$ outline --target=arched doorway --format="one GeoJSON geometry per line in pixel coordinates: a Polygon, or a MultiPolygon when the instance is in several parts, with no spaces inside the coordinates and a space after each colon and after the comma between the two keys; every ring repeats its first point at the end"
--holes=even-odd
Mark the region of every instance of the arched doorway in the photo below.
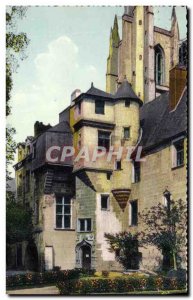
{"type": "Polygon", "coordinates": [[[37,248],[34,242],[29,242],[26,248],[25,257],[25,267],[27,270],[34,271],[38,271],[38,253],[37,248]]]}
{"type": "Polygon", "coordinates": [[[78,267],[81,268],[89,270],[91,269],[91,251],[92,247],[87,241],[83,240],[81,243],[77,244],[76,249],[76,262],[78,267]]]}

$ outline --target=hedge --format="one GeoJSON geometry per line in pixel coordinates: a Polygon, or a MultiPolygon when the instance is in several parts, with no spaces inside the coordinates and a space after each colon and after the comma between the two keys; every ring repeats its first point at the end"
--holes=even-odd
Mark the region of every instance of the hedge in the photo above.
{"type": "Polygon", "coordinates": [[[20,274],[8,276],[6,276],[6,284],[7,288],[38,285],[54,283],[55,284],[58,282],[62,282],[68,280],[76,279],[90,275],[93,275],[95,271],[93,270],[89,271],[82,269],[72,269],[74,270],[53,271],[47,271],[40,273],[32,273],[20,274]]]}
{"type": "Polygon", "coordinates": [[[149,277],[143,277],[135,278],[137,277],[119,278],[111,279],[107,278],[93,279],[92,278],[71,280],[67,280],[63,282],[58,282],[57,286],[61,295],[78,294],[84,295],[88,294],[103,293],[110,293],[108,294],[114,293],[118,294],[123,293],[142,291],[150,291],[173,290],[179,290],[186,289],[186,282],[176,278],[170,278],[154,276],[149,277]]]}

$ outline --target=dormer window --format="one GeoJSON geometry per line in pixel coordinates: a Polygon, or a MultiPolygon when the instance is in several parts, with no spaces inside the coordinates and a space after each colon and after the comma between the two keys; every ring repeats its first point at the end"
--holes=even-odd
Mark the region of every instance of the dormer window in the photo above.
{"type": "Polygon", "coordinates": [[[105,114],[104,110],[105,106],[105,102],[100,100],[96,100],[95,103],[95,114],[105,114]]]}

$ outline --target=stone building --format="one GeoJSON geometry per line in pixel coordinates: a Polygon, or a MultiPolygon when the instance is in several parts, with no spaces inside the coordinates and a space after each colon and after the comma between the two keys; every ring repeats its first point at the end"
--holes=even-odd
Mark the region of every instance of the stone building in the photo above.
{"type": "MultiPolygon", "coordinates": [[[[122,18],[123,36],[121,42],[119,36],[117,18],[111,31],[109,55],[107,62],[106,92],[98,89],[92,84],[89,90],[84,93],[77,89],[72,93],[70,106],[59,114],[59,123],[53,127],[36,122],[34,128],[34,137],[28,137],[25,142],[18,145],[18,162],[15,166],[17,189],[17,201],[21,201],[25,206],[34,209],[34,238],[32,242],[26,242],[19,245],[22,265],[29,269],[52,269],[57,266],[63,269],[84,268],[102,270],[118,270],[122,267],[116,262],[115,255],[109,252],[104,234],[124,231],[137,232],[143,225],[138,222],[138,212],[160,203],[166,204],[170,199],[186,201],[186,178],[187,120],[186,103],[187,99],[186,80],[186,67],[179,63],[179,35],[175,9],[172,13],[172,26],[170,31],[153,26],[153,7],[126,7],[122,18]],[[128,161],[119,156],[119,149],[126,149],[131,146],[134,151],[142,147],[142,161],[128,161]],[[74,150],[73,157],[70,152],[72,145],[74,150]],[[103,148],[108,151],[102,154],[103,148]],[[68,151],[64,152],[64,145],[68,151]]],[[[131,268],[144,268],[154,270],[160,268],[163,254],[153,247],[138,248],[136,255],[141,257],[137,264],[135,257],[131,261],[131,268]]],[[[186,265],[185,249],[181,249],[182,267],[186,265]]]]}

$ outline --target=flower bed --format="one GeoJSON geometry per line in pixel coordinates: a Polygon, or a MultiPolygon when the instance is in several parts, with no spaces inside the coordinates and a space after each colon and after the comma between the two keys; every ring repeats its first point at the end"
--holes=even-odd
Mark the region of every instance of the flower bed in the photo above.
{"type": "Polygon", "coordinates": [[[150,291],[173,290],[179,290],[186,289],[186,283],[180,280],[175,278],[170,278],[153,276],[151,277],[141,277],[137,278],[135,277],[121,278],[111,279],[107,278],[93,279],[86,278],[75,280],[67,280],[63,282],[58,282],[57,286],[61,295],[78,294],[84,295],[87,294],[109,293],[110,294],[114,293],[117,294],[132,292],[144,291],[150,291]]]}
{"type": "Polygon", "coordinates": [[[10,288],[28,286],[38,285],[49,284],[54,283],[55,284],[58,282],[62,282],[68,280],[76,279],[82,277],[93,275],[94,271],[88,271],[81,269],[72,269],[74,270],[53,271],[47,271],[40,273],[30,273],[7,276],[6,277],[6,284],[7,288],[10,288]]]}

